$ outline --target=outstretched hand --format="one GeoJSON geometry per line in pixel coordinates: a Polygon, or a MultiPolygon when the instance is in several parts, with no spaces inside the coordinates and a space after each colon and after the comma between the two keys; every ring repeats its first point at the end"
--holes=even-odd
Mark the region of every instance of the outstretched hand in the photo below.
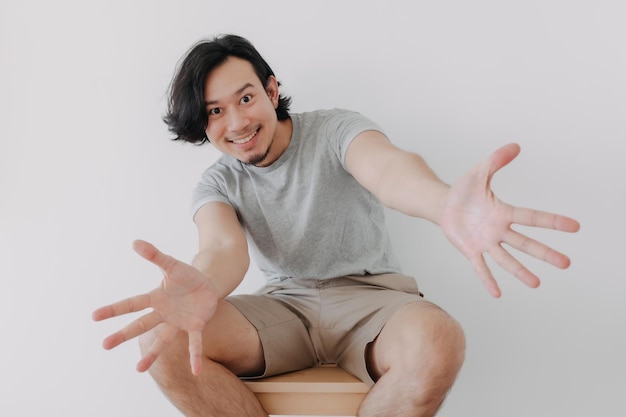
{"type": "Polygon", "coordinates": [[[135,320],[119,331],[106,338],[103,342],[104,349],[112,349],[122,343],[154,329],[156,337],[152,345],[137,365],[137,371],[144,372],[151,366],[179,330],[188,332],[190,359],[192,372],[196,375],[200,374],[202,359],[202,330],[214,314],[217,307],[218,295],[210,280],[195,268],[161,252],[155,247],[147,242],[138,240],[133,243],[134,250],[141,256],[159,267],[164,274],[162,285],[147,293],[135,296],[100,308],[93,312],[93,319],[98,321],[151,308],[152,311],[135,320]]]}
{"type": "Polygon", "coordinates": [[[532,273],[503,247],[503,243],[536,258],[547,262],[559,268],[567,268],[570,264],[569,258],[542,243],[513,230],[511,226],[515,224],[551,229],[567,232],[575,232],[579,230],[579,224],[576,220],[556,214],[525,208],[514,207],[499,200],[491,189],[491,180],[494,174],[513,160],[520,153],[520,147],[516,144],[508,144],[495,151],[488,159],[471,170],[452,185],[442,207],[439,223],[445,235],[460,252],[469,259],[475,271],[492,296],[498,297],[502,294],[498,285],[484,259],[484,254],[488,253],[498,265],[532,288],[537,287],[540,282],[538,277],[532,273]]]}

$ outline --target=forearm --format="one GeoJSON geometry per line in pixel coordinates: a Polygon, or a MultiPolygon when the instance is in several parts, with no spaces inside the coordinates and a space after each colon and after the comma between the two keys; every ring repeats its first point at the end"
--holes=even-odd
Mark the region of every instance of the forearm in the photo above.
{"type": "Polygon", "coordinates": [[[450,187],[442,181],[438,177],[419,155],[398,150],[389,156],[378,182],[375,193],[385,206],[411,216],[423,218],[437,224],[439,223],[439,216],[444,199],[450,187]]]}
{"type": "Polygon", "coordinates": [[[229,295],[242,281],[249,267],[250,261],[246,245],[234,243],[226,245],[203,249],[194,258],[192,265],[206,276],[213,284],[217,290],[219,298],[222,299],[229,295]]]}

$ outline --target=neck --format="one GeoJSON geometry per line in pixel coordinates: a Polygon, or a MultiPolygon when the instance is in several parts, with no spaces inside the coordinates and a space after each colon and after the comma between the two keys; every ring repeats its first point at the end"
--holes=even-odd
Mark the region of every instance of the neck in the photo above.
{"type": "Polygon", "coordinates": [[[285,151],[289,145],[291,139],[293,128],[292,120],[289,117],[289,119],[278,121],[275,134],[268,154],[266,160],[272,161],[266,165],[270,165],[278,159],[285,151]]]}

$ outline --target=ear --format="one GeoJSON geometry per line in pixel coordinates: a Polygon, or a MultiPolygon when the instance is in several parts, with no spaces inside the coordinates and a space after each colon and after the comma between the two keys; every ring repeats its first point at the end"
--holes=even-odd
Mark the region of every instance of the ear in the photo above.
{"type": "Polygon", "coordinates": [[[274,108],[278,108],[279,93],[279,89],[278,82],[275,76],[270,76],[268,80],[267,85],[265,89],[270,99],[274,106],[274,108]]]}

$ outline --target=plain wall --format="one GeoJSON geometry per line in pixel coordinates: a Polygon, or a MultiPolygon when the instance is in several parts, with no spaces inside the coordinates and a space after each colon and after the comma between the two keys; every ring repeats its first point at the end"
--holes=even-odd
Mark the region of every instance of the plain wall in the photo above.
{"type": "MultiPolygon", "coordinates": [[[[626,105],[626,31],[623,1],[514,1],[238,1],[0,1],[0,416],[178,416],[148,375],[135,372],[139,349],[134,341],[107,353],[100,340],[129,321],[129,317],[94,324],[90,312],[101,305],[151,289],[160,283],[160,271],[132,253],[132,239],[147,239],[171,255],[190,262],[196,248],[196,232],[189,213],[189,195],[201,172],[219,156],[213,148],[173,143],[162,120],[166,91],[178,59],[200,38],[231,31],[250,38],[275,70],[285,93],[294,96],[293,111],[340,107],[358,110],[381,125],[396,144],[421,154],[444,180],[451,182],[503,144],[514,141],[522,146],[521,156],[497,175],[492,186],[500,198],[513,204],[562,213],[579,219],[583,229],[575,235],[525,229],[573,258],[571,268],[564,271],[521,256],[544,283],[533,291],[494,266],[504,297],[492,300],[465,260],[432,224],[389,212],[389,225],[395,249],[406,272],[415,276],[426,295],[453,314],[464,326],[468,340],[467,361],[439,416],[523,417],[528,416],[625,416],[623,392],[626,387],[626,281],[624,277],[626,105]]],[[[262,281],[254,267],[238,292],[254,290],[262,281]]]]}

